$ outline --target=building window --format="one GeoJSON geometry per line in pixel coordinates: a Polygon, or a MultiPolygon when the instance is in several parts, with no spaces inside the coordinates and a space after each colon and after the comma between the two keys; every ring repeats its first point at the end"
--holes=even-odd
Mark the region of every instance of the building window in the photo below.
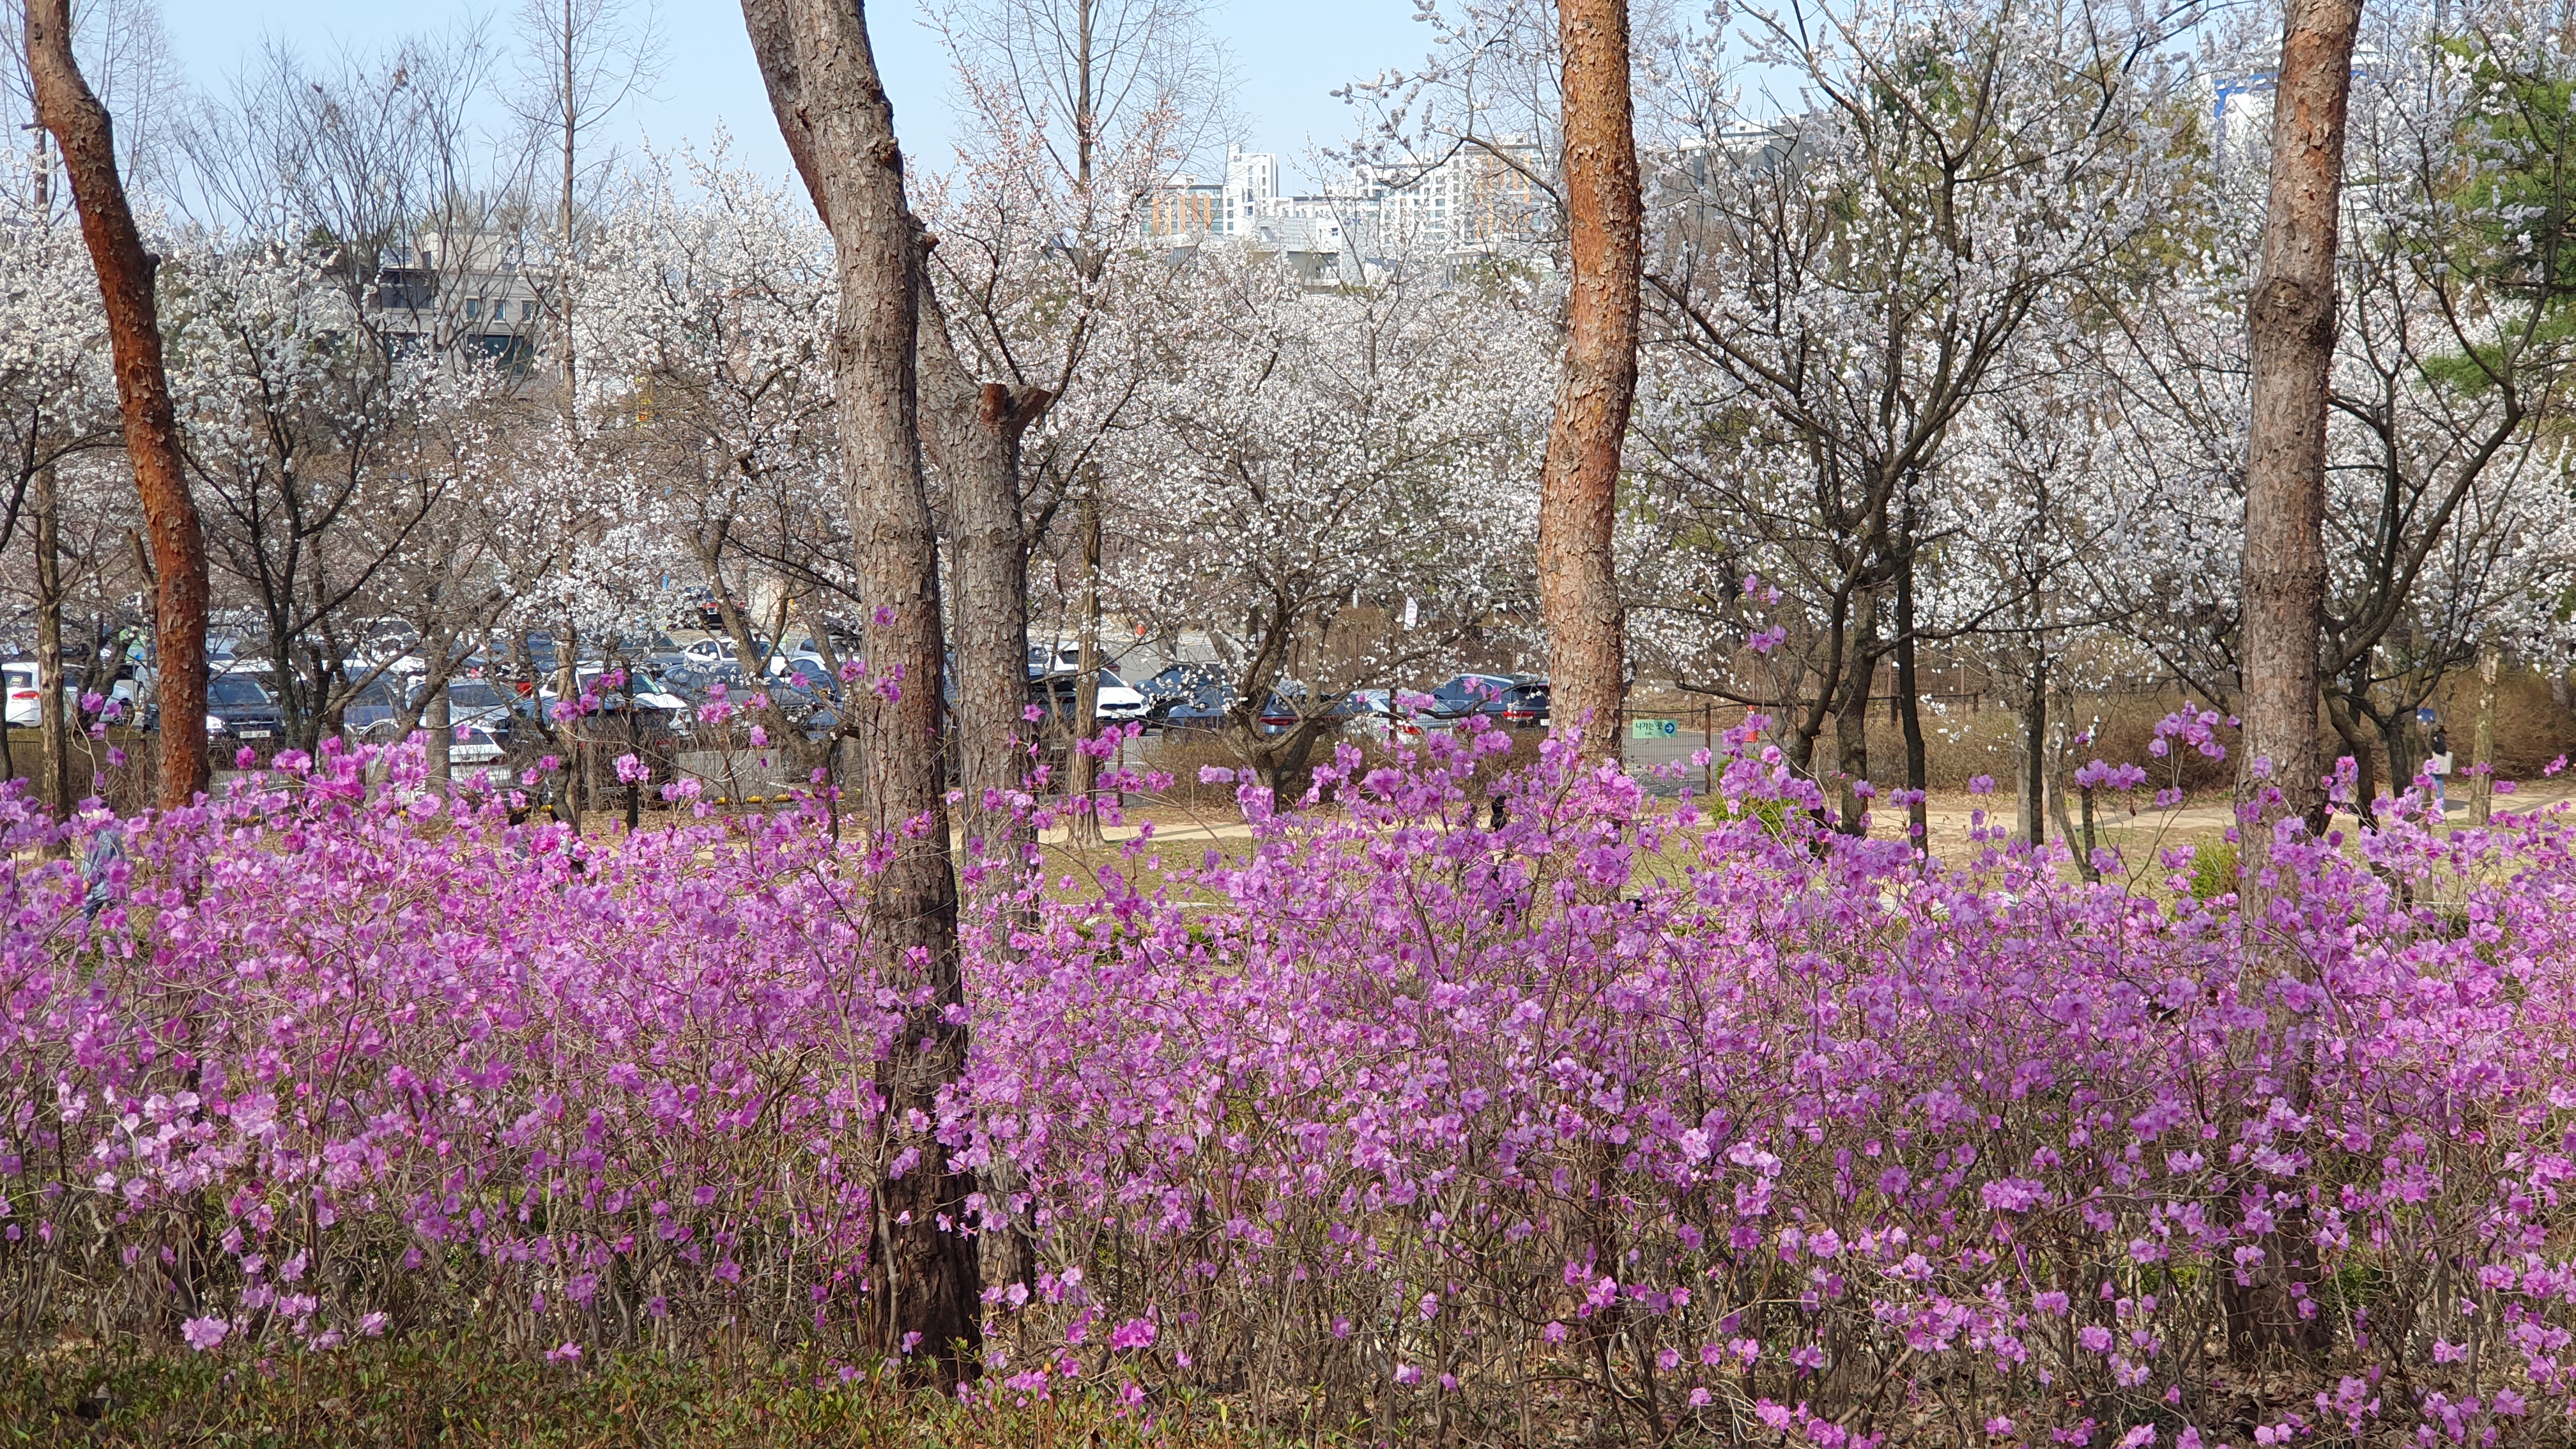
{"type": "Polygon", "coordinates": [[[467,298],[464,304],[464,315],[467,320],[479,320],[481,303],[479,298],[467,298]]]}
{"type": "Polygon", "coordinates": [[[536,312],[536,304],[531,300],[521,301],[520,308],[520,320],[524,322],[534,319],[536,312]]]}

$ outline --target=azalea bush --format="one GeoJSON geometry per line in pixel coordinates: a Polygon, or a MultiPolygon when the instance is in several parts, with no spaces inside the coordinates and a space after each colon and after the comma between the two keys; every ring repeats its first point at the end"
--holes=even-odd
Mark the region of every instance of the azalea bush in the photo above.
{"type": "MultiPolygon", "coordinates": [[[[1248,840],[1130,843],[1113,868],[1015,883],[1006,861],[968,871],[971,1060],[937,1121],[886,1121],[875,1083],[923,989],[871,948],[868,842],[820,806],[595,838],[509,822],[506,791],[434,788],[412,754],[294,757],[201,809],[69,830],[1,800],[0,1309],[25,1344],[70,1330],[231,1355],[433,1333],[557,1361],[748,1342],[878,1371],[873,1190],[935,1131],[976,1166],[991,1329],[977,1399],[1004,1408],[1099,1394],[1142,1415],[1210,1396],[1285,1426],[1528,1439],[1565,1427],[1781,1444],[2550,1443],[2571,1433],[2569,1210],[2576,835],[2555,815],[2436,834],[2399,808],[2368,838],[2278,839],[2251,920],[2228,880],[2197,894],[2189,849],[2100,850],[2098,881],[1997,831],[1941,859],[1819,828],[1814,794],[1750,733],[1729,739],[1709,798],[1673,802],[1553,747],[1495,793],[1478,767],[1507,743],[1472,726],[1373,769],[1344,751],[1303,809],[1240,785],[1248,840]]],[[[2092,775],[2107,810],[2146,779],[2109,765],[2092,775]]]]}
{"type": "MultiPolygon", "coordinates": [[[[2268,911],[2240,920],[2234,888],[2195,898],[2189,849],[2100,854],[2100,883],[1996,831],[1942,862],[1811,824],[1819,799],[1749,735],[1731,740],[1718,797],[1676,808],[1553,752],[1509,797],[1500,829],[1466,781],[1494,736],[1437,740],[1414,771],[1337,769],[1341,815],[1289,812],[1247,787],[1248,848],[1219,855],[1139,845],[1140,866],[978,961],[978,1059],[960,1108],[1023,1191],[1015,1203],[1047,1271],[987,1290],[1021,1325],[1007,1387],[1031,1394],[1100,1351],[1136,1383],[1217,1386],[1327,1423],[1421,1421],[1528,1432],[1533,1414],[1764,1444],[2565,1442],[2576,1281],[2568,1256],[2576,862],[2560,818],[2434,836],[2402,812],[2367,841],[2280,839],[2268,911]]],[[[2144,791],[2144,771],[2102,767],[2098,788],[2144,791]]]]}
{"type": "Polygon", "coordinates": [[[200,1350],[246,1335],[324,1346],[399,1329],[482,1333],[568,1359],[600,1344],[702,1347],[714,1331],[829,1343],[865,1300],[871,1193],[889,1154],[873,1077],[920,984],[868,976],[865,857],[837,849],[829,820],[812,810],[586,841],[559,825],[510,827],[510,791],[432,789],[414,747],[371,787],[371,755],[295,756],[207,806],[135,823],[96,818],[76,827],[72,861],[28,863],[53,829],[13,796],[5,836],[20,863],[0,876],[8,928],[0,989],[0,1297],[24,1340],[66,1315],[100,1333],[175,1325],[200,1350]]]}

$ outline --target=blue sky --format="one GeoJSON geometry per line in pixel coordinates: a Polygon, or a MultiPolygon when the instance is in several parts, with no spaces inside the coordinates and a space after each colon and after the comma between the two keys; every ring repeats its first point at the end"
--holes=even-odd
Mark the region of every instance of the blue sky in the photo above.
{"type": "MultiPolygon", "coordinates": [[[[1278,152],[1292,186],[1306,180],[1301,161],[1310,144],[1338,143],[1351,129],[1350,109],[1328,92],[1384,67],[1417,64],[1428,43],[1409,0],[1317,0],[1291,5],[1273,0],[1222,0],[1211,12],[1211,25],[1231,51],[1242,83],[1236,95],[1250,147],[1278,152]]],[[[193,84],[214,89],[268,36],[283,38],[311,54],[342,46],[368,51],[402,34],[436,32],[460,17],[493,15],[495,35],[506,35],[510,0],[420,0],[354,5],[347,0],[163,0],[164,19],[193,84]]],[[[703,139],[720,121],[732,132],[738,155],[783,173],[787,166],[746,41],[738,5],[729,0],[661,0],[671,59],[653,97],[628,103],[627,133],[662,146],[703,139]]],[[[872,36],[896,106],[898,131],[908,153],[933,169],[948,165],[957,132],[947,99],[949,74],[934,39],[922,26],[917,0],[887,0],[869,6],[872,36]]]]}

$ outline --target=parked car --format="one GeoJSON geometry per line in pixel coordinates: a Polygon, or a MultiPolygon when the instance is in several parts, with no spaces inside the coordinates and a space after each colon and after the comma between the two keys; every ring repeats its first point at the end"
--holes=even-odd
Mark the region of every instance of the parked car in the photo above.
{"type": "Polygon", "coordinates": [[[404,700],[396,679],[388,672],[366,682],[344,708],[342,714],[343,725],[350,732],[363,738],[389,740],[401,714],[404,700]]]}
{"type": "Polygon", "coordinates": [[[809,691],[836,698],[842,686],[836,675],[825,667],[819,656],[796,654],[772,661],[778,666],[773,672],[776,676],[790,681],[809,691]]]}
{"type": "MultiPolygon", "coordinates": [[[[737,648],[732,638],[718,635],[691,642],[680,650],[693,668],[704,669],[721,664],[741,664],[737,648]]],[[[762,642],[755,640],[755,647],[762,642]]]]}
{"type": "Polygon", "coordinates": [[[514,696],[490,679],[478,677],[450,679],[448,686],[448,701],[451,726],[466,724],[480,724],[506,737],[514,696]]]}
{"type": "Polygon", "coordinates": [[[1410,690],[1367,689],[1353,692],[1354,729],[1384,746],[1416,742],[1424,732],[1432,701],[1430,697],[1410,690]]]}
{"type": "Polygon", "coordinates": [[[1134,687],[1147,700],[1149,722],[1166,729],[1213,729],[1222,727],[1232,696],[1230,680],[1223,666],[1211,663],[1184,663],[1172,665],[1134,687]]]}
{"type": "Polygon", "coordinates": [[[1542,677],[1526,675],[1458,674],[1433,691],[1429,717],[1444,724],[1454,724],[1481,713],[1497,724],[1516,729],[1546,728],[1550,723],[1550,684],[1542,677]]]}
{"type": "MultiPolygon", "coordinates": [[[[663,732],[678,727],[691,709],[688,700],[668,690],[650,674],[639,669],[628,671],[623,688],[601,688],[608,669],[604,664],[576,665],[575,679],[582,690],[599,696],[601,716],[622,721],[630,707],[636,711],[636,722],[648,731],[663,732]]],[[[550,682],[521,703],[521,713],[532,714],[556,704],[558,696],[550,682]]]]}
{"type": "MultiPolygon", "coordinates": [[[[40,724],[42,696],[38,664],[31,659],[0,664],[0,670],[5,670],[6,692],[6,724],[12,727],[34,727],[40,724]]],[[[77,706],[80,686],[77,672],[66,668],[63,688],[66,699],[67,711],[77,706]]]]}
{"type": "Polygon", "coordinates": [[[206,727],[210,741],[239,741],[264,755],[275,748],[282,725],[280,713],[268,689],[248,671],[230,670],[214,674],[208,681],[208,712],[206,727]]]}
{"type": "MultiPolygon", "coordinates": [[[[1121,724],[1145,719],[1151,706],[1144,695],[1105,669],[1099,672],[1094,712],[1094,722],[1121,724]]],[[[1078,674],[1052,673],[1032,676],[1029,683],[1031,701],[1059,721],[1073,718],[1079,682],[1078,674]]]]}
{"type": "Polygon", "coordinates": [[[1131,723],[1145,718],[1150,708],[1148,700],[1139,692],[1106,668],[1099,671],[1095,701],[1095,719],[1108,723],[1131,723]]]}
{"type": "Polygon", "coordinates": [[[452,727],[453,733],[448,747],[450,764],[487,764],[499,761],[506,752],[506,733],[490,721],[479,720],[452,727]]]}
{"type": "Polygon", "coordinates": [[[1279,685],[1266,700],[1259,716],[1259,722],[1264,732],[1274,734],[1285,732],[1318,713],[1328,720],[1348,719],[1360,713],[1362,707],[1356,695],[1345,695],[1319,711],[1307,707],[1307,686],[1297,681],[1287,681],[1279,685]]]}
{"type": "Polygon", "coordinates": [[[693,660],[688,666],[661,671],[657,679],[666,691],[692,704],[703,703],[711,697],[713,686],[722,684],[730,695],[737,697],[746,692],[745,675],[730,659],[711,664],[693,660]]]}

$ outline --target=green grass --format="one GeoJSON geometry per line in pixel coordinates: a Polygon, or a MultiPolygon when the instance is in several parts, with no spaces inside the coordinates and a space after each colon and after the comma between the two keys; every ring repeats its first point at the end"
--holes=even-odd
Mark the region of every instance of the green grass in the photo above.
{"type": "Polygon", "coordinates": [[[974,1409],[863,1376],[846,1384],[824,1363],[761,1359],[679,1364],[656,1358],[613,1359],[576,1368],[466,1344],[370,1344],[322,1354],[220,1355],[71,1352],[0,1359],[0,1445],[267,1446],[697,1446],[831,1445],[838,1449],[1022,1446],[1026,1449],[1241,1449],[1269,1441],[1239,1432],[1218,1407],[1145,1404],[1123,1416],[1106,1388],[1041,1403],[974,1409]]]}

